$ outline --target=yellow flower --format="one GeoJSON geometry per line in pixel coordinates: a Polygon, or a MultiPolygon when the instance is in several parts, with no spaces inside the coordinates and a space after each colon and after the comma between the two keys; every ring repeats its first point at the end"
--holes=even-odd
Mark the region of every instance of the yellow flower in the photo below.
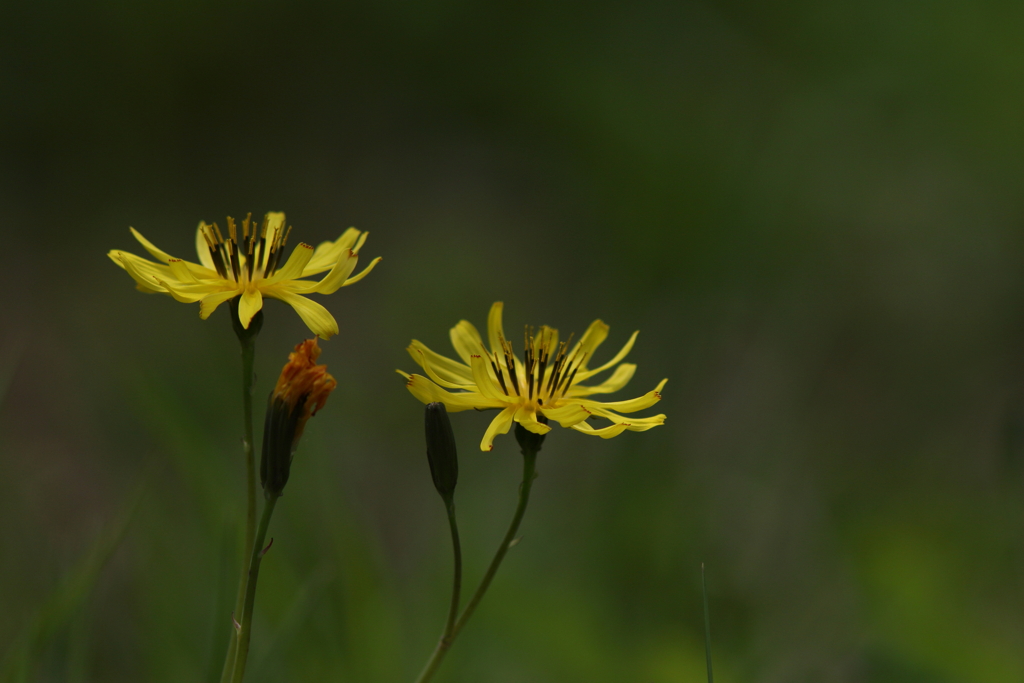
{"type": "Polygon", "coordinates": [[[200,264],[174,258],[156,247],[132,227],[131,233],[159,263],[119,250],[109,251],[108,256],[137,282],[137,289],[147,293],[166,293],[182,303],[200,303],[200,317],[206,320],[220,304],[239,296],[238,315],[240,323],[247,329],[253,317],[263,308],[263,297],[276,298],[292,306],[309,328],[321,338],[328,339],[338,332],[338,324],[327,309],[303,295],[313,293],[330,294],[365,277],[381,259],[376,257],[359,275],[351,276],[358,259],[358,253],[368,234],[349,227],[336,241],[326,241],[315,248],[301,242],[282,265],[282,255],[292,227],[285,228],[285,214],[278,212],[267,213],[260,226],[251,220],[251,214],[237,226],[234,219],[227,217],[227,239],[216,224],[199,223],[195,241],[200,264]],[[319,282],[299,279],[324,272],[328,274],[319,282]]]}
{"type": "Polygon", "coordinates": [[[488,319],[489,352],[476,328],[463,319],[450,332],[452,343],[463,363],[437,354],[415,339],[407,349],[414,361],[423,368],[427,376],[398,372],[407,378],[409,391],[423,403],[442,402],[449,411],[495,408],[501,410],[487,429],[481,443],[481,451],[491,451],[495,435],[507,433],[514,421],[535,434],[545,434],[552,428],[546,423],[549,419],[586,434],[612,438],[625,430],[644,431],[664,423],[665,414],[642,418],[628,418],[618,413],[631,413],[651,407],[661,399],[661,391],[668,379],[662,380],[654,390],[636,399],[614,402],[601,402],[586,397],[617,391],[626,385],[635,372],[636,365],[620,362],[632,348],[638,333],[634,334],[614,358],[595,369],[588,367],[594,352],[607,336],[609,327],[600,320],[595,320],[580,340],[570,348],[571,340],[559,342],[557,330],[543,325],[535,334],[530,327],[525,332],[523,361],[514,355],[512,343],[504,338],[502,323],[502,301],[492,305],[488,319]],[[580,383],[619,364],[611,376],[600,384],[584,386],[580,383]],[[594,429],[586,421],[592,417],[606,418],[612,425],[594,429]]]}

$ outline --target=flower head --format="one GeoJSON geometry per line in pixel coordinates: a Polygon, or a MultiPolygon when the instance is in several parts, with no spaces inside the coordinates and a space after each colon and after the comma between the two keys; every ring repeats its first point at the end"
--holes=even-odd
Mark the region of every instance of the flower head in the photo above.
{"type": "Polygon", "coordinates": [[[200,303],[200,317],[206,320],[220,304],[239,296],[238,319],[246,330],[254,316],[262,309],[264,297],[276,298],[292,306],[309,328],[320,337],[327,339],[338,333],[338,324],[326,308],[303,295],[313,293],[330,294],[365,277],[381,259],[376,257],[360,274],[350,277],[368,233],[349,228],[337,240],[324,242],[316,248],[301,242],[285,261],[282,256],[292,227],[285,228],[285,213],[270,212],[259,225],[248,216],[238,226],[232,217],[227,218],[227,237],[216,223],[200,222],[195,235],[199,264],[175,258],[157,248],[132,227],[130,232],[159,263],[119,250],[112,250],[107,255],[135,280],[139,290],[148,293],[166,293],[182,303],[200,303]],[[318,281],[300,279],[325,272],[328,274],[318,281]]]}
{"type": "Polygon", "coordinates": [[[261,481],[267,495],[280,495],[289,477],[291,461],[308,419],[322,408],[331,392],[336,388],[337,383],[327,371],[326,365],[315,365],[321,351],[315,338],[299,343],[289,357],[270,396],[265,421],[261,465],[261,481]]]}
{"type": "Polygon", "coordinates": [[[619,363],[632,348],[638,333],[634,332],[623,348],[609,361],[595,368],[590,367],[594,352],[607,336],[609,327],[600,320],[595,320],[574,346],[571,339],[559,342],[558,330],[544,326],[535,331],[528,327],[524,335],[523,359],[516,357],[512,341],[505,339],[502,323],[502,301],[492,305],[488,319],[489,350],[476,329],[469,321],[460,321],[450,332],[452,343],[462,362],[437,354],[415,339],[407,349],[414,360],[426,372],[426,376],[397,371],[407,378],[407,387],[416,398],[425,403],[442,402],[449,411],[495,408],[501,410],[487,429],[481,443],[481,451],[491,451],[495,435],[507,433],[514,421],[532,433],[543,435],[550,431],[548,419],[583,433],[610,439],[626,430],[643,431],[664,423],[665,415],[630,419],[619,413],[631,413],[651,407],[661,399],[661,391],[667,380],[662,380],[654,390],[636,399],[613,402],[601,402],[588,397],[617,391],[626,385],[636,370],[635,364],[619,363]],[[600,384],[584,386],[582,382],[617,365],[612,375],[600,384]],[[597,429],[588,424],[588,418],[604,418],[612,424],[597,429]]]}

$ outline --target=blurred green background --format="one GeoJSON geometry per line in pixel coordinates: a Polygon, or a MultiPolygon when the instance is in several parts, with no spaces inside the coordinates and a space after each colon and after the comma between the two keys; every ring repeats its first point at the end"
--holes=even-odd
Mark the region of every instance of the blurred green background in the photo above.
{"type": "MultiPolygon", "coordinates": [[[[305,2],[24,3],[6,8],[0,51],[0,201],[4,255],[0,280],[0,662],[32,681],[208,681],[218,669],[230,613],[242,503],[240,361],[225,307],[204,323],[195,307],[140,292],[104,255],[112,247],[140,253],[128,225],[171,253],[191,259],[196,222],[282,209],[301,240],[316,244],[352,225],[372,233],[362,254],[385,259],[367,280],[321,300],[338,318],[343,333],[322,346],[340,388],[308,429],[270,533],[277,540],[262,569],[249,681],[412,681],[441,632],[449,587],[450,553],[443,508],[431,486],[422,441],[422,411],[393,370],[414,368],[403,348],[414,337],[448,354],[447,330],[463,317],[482,327],[491,301],[506,302],[506,329],[544,323],[579,333],[598,316],[612,326],[605,359],[639,328],[629,399],[670,377],[661,405],[667,426],[605,441],[558,429],[546,441],[521,542],[435,680],[481,683],[705,681],[699,565],[707,563],[716,672],[721,682],[1014,682],[1024,680],[1024,43],[1024,6],[1003,2],[782,2],[495,3],[387,1],[357,4],[305,2]]],[[[476,584],[513,510],[521,458],[510,435],[487,455],[475,449],[490,414],[453,415],[462,455],[458,501],[470,588],[476,584]]],[[[270,300],[257,351],[257,404],[306,328],[288,306],[270,300]]]]}

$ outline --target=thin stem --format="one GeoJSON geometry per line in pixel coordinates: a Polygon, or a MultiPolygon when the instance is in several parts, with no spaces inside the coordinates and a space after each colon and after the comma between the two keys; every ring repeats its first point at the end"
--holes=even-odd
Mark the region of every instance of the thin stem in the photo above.
{"type": "Polygon", "coordinates": [[[247,582],[241,621],[237,634],[237,648],[235,662],[233,668],[232,683],[239,683],[243,681],[250,644],[252,616],[257,583],[261,561],[267,549],[264,545],[265,538],[274,509],[279,496],[273,495],[268,497],[257,529],[247,573],[247,582]]]}
{"type": "MultiPolygon", "coordinates": [[[[254,371],[255,337],[242,341],[243,388],[244,425],[245,431],[243,446],[246,466],[247,498],[246,531],[244,548],[251,548],[256,528],[257,490],[255,467],[253,425],[253,388],[255,376],[254,371]]],[[[244,595],[244,588],[240,588],[239,594],[244,595]]]]}
{"type": "Polygon", "coordinates": [[[528,503],[530,492],[535,475],[536,458],[539,448],[533,449],[524,448],[522,452],[524,457],[523,478],[519,488],[519,501],[514,515],[507,531],[479,586],[473,595],[462,614],[455,623],[448,636],[442,638],[416,683],[425,683],[430,680],[457,636],[473,613],[487,591],[509,548],[513,545],[528,503]]]}
{"type": "Polygon", "coordinates": [[[461,547],[455,512],[454,501],[446,505],[452,540],[454,560],[453,565],[453,586],[449,612],[442,641],[449,640],[453,634],[460,602],[462,575],[462,564],[461,547]]]}
{"type": "MultiPolygon", "coordinates": [[[[241,346],[242,368],[242,390],[244,421],[243,444],[246,472],[246,489],[247,501],[245,534],[243,540],[243,558],[233,618],[237,619],[242,616],[248,576],[245,555],[253,545],[256,531],[257,487],[255,468],[253,417],[253,398],[255,345],[257,330],[250,334],[242,333],[238,335],[241,346]]],[[[233,637],[229,640],[228,648],[220,681],[226,683],[232,680],[234,663],[236,658],[237,638],[233,637]]],[[[232,308],[233,323],[237,318],[237,312],[232,308]]]]}
{"type": "Polygon", "coordinates": [[[427,681],[431,677],[443,658],[444,654],[451,645],[454,638],[454,630],[460,601],[462,570],[461,548],[454,510],[454,502],[446,504],[453,545],[454,557],[454,571],[453,588],[448,616],[444,632],[427,664],[417,680],[417,683],[427,681]]]}

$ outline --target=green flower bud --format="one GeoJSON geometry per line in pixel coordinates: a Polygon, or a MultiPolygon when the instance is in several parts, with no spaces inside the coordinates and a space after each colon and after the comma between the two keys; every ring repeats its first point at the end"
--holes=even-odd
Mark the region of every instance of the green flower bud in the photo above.
{"type": "Polygon", "coordinates": [[[452,427],[444,404],[439,402],[428,403],[425,410],[425,428],[427,455],[434,486],[446,503],[451,503],[458,477],[458,464],[456,444],[452,427]]]}

